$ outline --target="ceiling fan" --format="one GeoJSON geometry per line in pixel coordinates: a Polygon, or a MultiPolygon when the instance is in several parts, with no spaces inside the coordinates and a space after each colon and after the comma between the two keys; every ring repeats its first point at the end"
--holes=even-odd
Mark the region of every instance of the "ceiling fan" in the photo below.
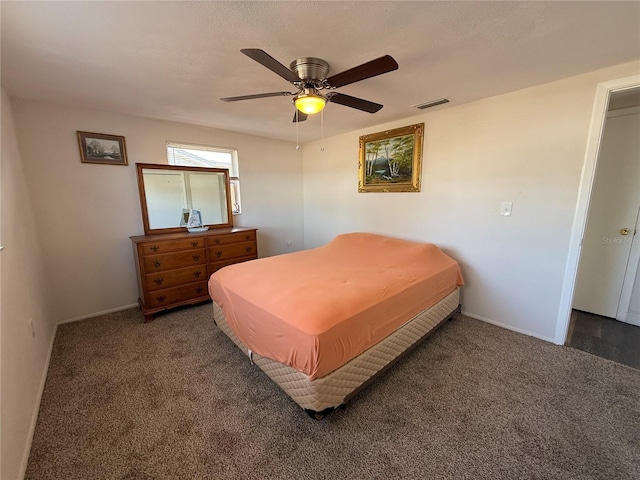
{"type": "Polygon", "coordinates": [[[298,122],[306,120],[308,115],[320,112],[325,106],[327,102],[331,102],[370,113],[374,113],[380,110],[384,105],[348,95],[332,91],[334,89],[398,69],[398,64],[390,55],[386,55],[327,78],[329,70],[329,64],[324,60],[313,57],[302,57],[291,62],[290,67],[286,67],[261,49],[241,49],[241,52],[285,79],[297,88],[296,92],[283,91],[222,98],[220,100],[230,102],[260,98],[283,96],[294,96],[293,102],[297,109],[294,115],[293,122],[298,122]],[[330,90],[326,93],[319,93],[323,90],[330,90]]]}

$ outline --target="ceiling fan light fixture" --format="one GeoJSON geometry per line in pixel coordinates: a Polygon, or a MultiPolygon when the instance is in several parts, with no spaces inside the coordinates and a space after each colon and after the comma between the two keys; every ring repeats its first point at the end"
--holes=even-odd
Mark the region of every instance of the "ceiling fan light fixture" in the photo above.
{"type": "Polygon", "coordinates": [[[308,114],[315,114],[320,112],[325,107],[326,103],[326,99],[320,94],[309,93],[307,94],[300,94],[294,99],[294,103],[297,109],[303,113],[308,114]]]}
{"type": "Polygon", "coordinates": [[[381,109],[383,105],[341,93],[333,92],[333,89],[348,85],[399,69],[398,64],[390,55],[386,55],[331,76],[327,77],[330,69],[327,61],[314,57],[302,57],[293,61],[288,68],[263,50],[252,48],[250,49],[240,49],[242,53],[284,79],[297,89],[296,93],[285,91],[254,94],[220,98],[221,101],[232,102],[280,96],[293,96],[293,103],[296,108],[293,122],[297,123],[306,120],[308,116],[321,112],[328,102],[334,103],[365,112],[375,113],[381,109]],[[330,90],[324,95],[319,92],[326,89],[330,90]]]}

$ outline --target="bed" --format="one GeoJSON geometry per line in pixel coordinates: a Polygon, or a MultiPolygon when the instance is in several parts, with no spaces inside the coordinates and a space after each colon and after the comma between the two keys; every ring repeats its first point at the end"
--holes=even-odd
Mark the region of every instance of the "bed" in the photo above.
{"type": "Polygon", "coordinates": [[[338,236],[323,247],[227,266],[211,275],[208,285],[213,304],[215,323],[243,352],[313,418],[320,418],[349,401],[351,397],[459,310],[459,288],[464,284],[458,263],[433,244],[408,241],[370,233],[351,233],[338,236]]]}

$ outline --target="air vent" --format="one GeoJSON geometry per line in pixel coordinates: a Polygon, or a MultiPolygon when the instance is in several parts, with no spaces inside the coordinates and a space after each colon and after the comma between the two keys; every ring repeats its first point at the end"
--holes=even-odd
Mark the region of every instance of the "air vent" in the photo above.
{"type": "Polygon", "coordinates": [[[441,98],[436,100],[420,104],[412,105],[413,106],[419,109],[425,109],[448,103],[449,103],[449,100],[445,98],[441,98]]]}

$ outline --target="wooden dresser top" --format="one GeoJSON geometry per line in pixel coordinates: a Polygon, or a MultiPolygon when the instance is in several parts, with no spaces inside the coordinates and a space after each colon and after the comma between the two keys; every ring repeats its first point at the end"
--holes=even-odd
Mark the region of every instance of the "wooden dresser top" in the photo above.
{"type": "Polygon", "coordinates": [[[215,235],[222,235],[243,232],[254,231],[258,230],[256,228],[242,227],[234,227],[230,228],[211,228],[204,232],[194,233],[184,232],[164,234],[156,234],[132,236],[130,238],[134,243],[181,239],[195,237],[201,237],[215,235]]]}

